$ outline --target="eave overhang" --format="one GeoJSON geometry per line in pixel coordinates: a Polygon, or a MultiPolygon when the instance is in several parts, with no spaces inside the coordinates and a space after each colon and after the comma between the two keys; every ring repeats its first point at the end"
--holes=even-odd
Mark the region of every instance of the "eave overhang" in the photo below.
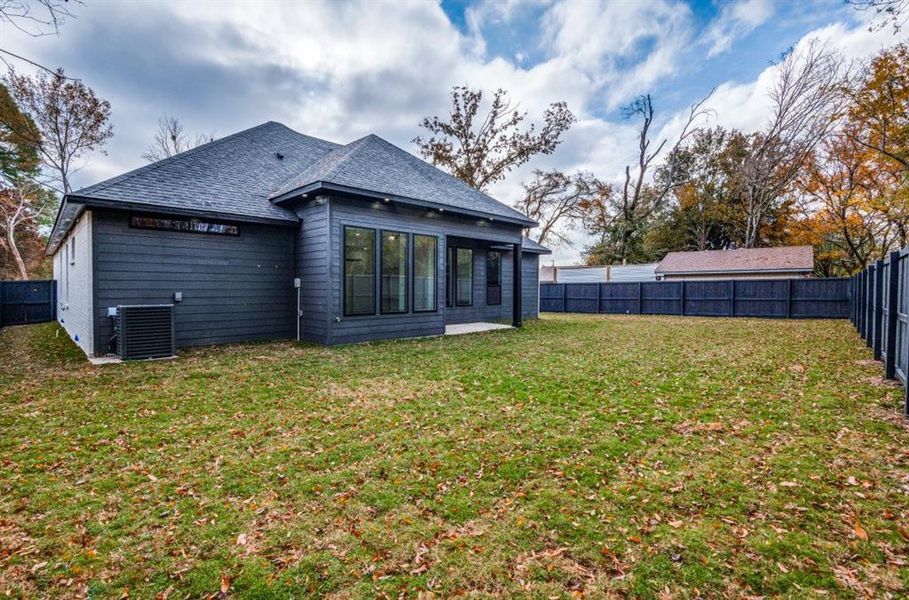
{"type": "Polygon", "coordinates": [[[493,222],[501,222],[528,228],[538,226],[537,222],[528,218],[508,217],[480,211],[455,207],[448,205],[419,199],[348,186],[322,181],[317,181],[272,197],[271,202],[279,205],[300,198],[310,197],[320,192],[325,192],[371,200],[388,201],[411,206],[435,210],[442,213],[447,213],[484,219],[493,222]]]}

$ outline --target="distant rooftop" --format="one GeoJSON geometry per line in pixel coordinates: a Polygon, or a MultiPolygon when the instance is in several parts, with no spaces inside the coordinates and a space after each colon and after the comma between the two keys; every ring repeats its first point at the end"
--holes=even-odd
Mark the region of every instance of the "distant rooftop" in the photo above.
{"type": "Polygon", "coordinates": [[[669,252],[656,268],[656,274],[720,273],[780,271],[811,272],[814,268],[813,246],[785,246],[783,247],[677,252],[669,252]]]}

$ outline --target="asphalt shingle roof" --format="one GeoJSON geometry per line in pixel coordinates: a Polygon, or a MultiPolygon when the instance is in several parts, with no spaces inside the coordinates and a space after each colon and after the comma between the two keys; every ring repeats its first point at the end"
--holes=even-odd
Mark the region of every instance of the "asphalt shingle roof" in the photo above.
{"type": "Polygon", "coordinates": [[[525,236],[522,239],[522,251],[539,254],[551,254],[551,250],[544,246],[525,236]]]}
{"type": "Polygon", "coordinates": [[[326,183],[450,208],[530,224],[527,217],[375,135],[370,135],[343,146],[296,132],[277,122],[268,122],[71,193],[71,199],[83,198],[142,207],[213,212],[222,215],[296,222],[294,214],[273,201],[280,196],[290,196],[301,187],[326,183]]]}
{"type": "Polygon", "coordinates": [[[298,133],[276,122],[268,122],[77,191],[70,195],[154,207],[210,211],[235,216],[297,221],[291,212],[270,202],[268,197],[280,184],[337,148],[337,144],[298,133]]]}
{"type": "Polygon", "coordinates": [[[656,273],[730,272],[735,271],[786,271],[812,271],[814,267],[813,246],[788,246],[783,247],[676,252],[669,252],[656,268],[656,273]]]}

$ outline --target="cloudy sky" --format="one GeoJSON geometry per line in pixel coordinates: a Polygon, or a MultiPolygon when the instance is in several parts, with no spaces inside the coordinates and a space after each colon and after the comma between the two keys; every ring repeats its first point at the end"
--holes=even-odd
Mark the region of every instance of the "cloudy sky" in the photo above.
{"type": "MultiPolygon", "coordinates": [[[[91,156],[74,180],[78,188],[144,164],[141,158],[163,112],[181,119],[189,132],[212,132],[219,137],[270,120],[279,121],[301,132],[343,143],[373,132],[411,151],[421,117],[446,113],[450,86],[464,84],[489,91],[502,86],[534,117],[553,101],[564,100],[580,119],[554,154],[537,158],[491,190],[498,199],[509,204],[521,193],[520,184],[534,168],[584,169],[606,179],[617,179],[634,153],[634,127],[620,118],[620,107],[642,93],[653,94],[661,135],[669,135],[688,106],[713,88],[714,123],[750,130],[760,127],[766,115],[770,63],[783,52],[813,36],[826,39],[848,57],[859,61],[898,41],[890,31],[868,32],[867,16],[836,0],[699,0],[543,1],[539,2],[446,0],[441,2],[241,2],[209,1],[143,2],[86,0],[56,36],[30,37],[0,24],[3,47],[78,77],[111,102],[115,134],[104,155],[91,156]]],[[[572,233],[573,246],[557,248],[553,258],[561,265],[576,262],[586,239],[580,231],[572,233]]]]}

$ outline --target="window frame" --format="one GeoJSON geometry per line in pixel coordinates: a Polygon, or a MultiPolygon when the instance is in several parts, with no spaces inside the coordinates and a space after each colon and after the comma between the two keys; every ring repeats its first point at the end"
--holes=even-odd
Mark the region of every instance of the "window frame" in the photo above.
{"type": "Polygon", "coordinates": [[[474,285],[474,249],[469,247],[459,246],[453,246],[454,252],[454,260],[452,261],[453,277],[453,292],[452,305],[456,308],[461,308],[472,307],[474,304],[475,296],[473,287],[474,285]],[[458,295],[458,284],[459,280],[458,269],[458,253],[462,250],[470,253],[470,297],[469,302],[461,302],[458,295]]]}
{"type": "Polygon", "coordinates": [[[129,220],[129,228],[134,229],[204,235],[211,235],[229,237],[238,237],[242,234],[239,224],[225,221],[202,219],[194,217],[166,216],[139,214],[132,214],[129,220]],[[223,230],[202,230],[192,227],[195,225],[204,225],[211,228],[217,227],[224,228],[223,230]],[[187,223],[187,228],[179,227],[178,223],[187,223]]]}
{"type": "Polygon", "coordinates": [[[410,308],[412,313],[417,314],[438,312],[439,308],[438,279],[439,277],[438,258],[439,248],[439,236],[428,234],[412,233],[410,237],[411,250],[410,257],[412,265],[410,286],[411,300],[410,308]],[[416,241],[418,237],[427,238],[433,240],[434,246],[432,266],[433,266],[433,304],[432,308],[418,309],[416,307],[415,281],[416,277],[416,254],[417,248],[416,241]]]}
{"type": "Polygon", "coordinates": [[[342,225],[341,272],[341,292],[342,314],[346,317],[362,317],[375,316],[377,313],[377,297],[376,293],[377,281],[376,283],[379,249],[377,247],[379,239],[376,229],[372,228],[355,225],[342,225]],[[347,233],[349,229],[356,229],[372,233],[373,250],[372,281],[372,312],[348,312],[347,299],[347,274],[346,270],[347,262],[347,233]]]}
{"type": "Polygon", "coordinates": [[[490,306],[502,306],[502,294],[503,252],[499,250],[493,250],[491,249],[486,252],[485,274],[486,278],[486,304],[490,306]],[[498,257],[497,272],[497,283],[493,285],[490,282],[489,276],[490,272],[490,256],[494,254],[498,257]],[[493,287],[498,287],[498,301],[494,302],[490,301],[489,289],[493,287]]]}
{"type": "Polygon", "coordinates": [[[379,296],[378,301],[379,309],[379,313],[383,315],[406,314],[410,312],[410,296],[411,292],[410,285],[410,247],[412,235],[408,232],[382,229],[378,233],[378,244],[379,250],[377,260],[378,264],[379,288],[379,296]],[[386,286],[383,270],[384,246],[384,238],[386,234],[400,235],[405,237],[404,244],[404,273],[403,277],[404,281],[404,306],[403,310],[390,310],[386,311],[383,306],[384,295],[386,286]]]}

